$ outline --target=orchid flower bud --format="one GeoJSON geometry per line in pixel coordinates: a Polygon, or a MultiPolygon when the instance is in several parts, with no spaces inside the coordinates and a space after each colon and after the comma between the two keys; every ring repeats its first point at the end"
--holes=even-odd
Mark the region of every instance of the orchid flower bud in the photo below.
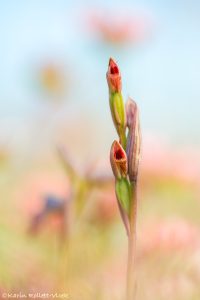
{"type": "Polygon", "coordinates": [[[120,141],[124,147],[125,149],[126,143],[126,137],[125,133],[126,125],[126,117],[123,98],[121,92],[121,77],[119,69],[117,65],[112,58],[111,60],[110,58],[107,74],[107,79],[109,90],[109,96],[110,108],[112,116],[113,121],[120,139],[120,141]]]}
{"type": "Polygon", "coordinates": [[[126,108],[127,126],[129,128],[126,151],[128,160],[128,170],[129,178],[131,182],[136,182],[137,180],[139,162],[140,158],[141,142],[141,136],[140,131],[139,116],[137,104],[131,99],[129,98],[126,104],[126,108]]]}
{"type": "Polygon", "coordinates": [[[110,159],[111,165],[116,181],[115,187],[116,189],[116,195],[119,203],[122,208],[122,210],[129,214],[130,196],[130,192],[131,192],[130,188],[130,184],[128,179],[127,176],[128,167],[127,162],[127,158],[126,153],[120,143],[116,141],[114,141],[111,147],[110,155],[110,159]]]}
{"type": "Polygon", "coordinates": [[[112,93],[121,92],[122,85],[121,80],[121,75],[118,67],[114,60],[111,58],[110,57],[109,64],[107,74],[106,73],[107,78],[107,82],[108,82],[109,89],[112,93]]]}
{"type": "Polygon", "coordinates": [[[121,145],[118,141],[114,141],[111,147],[110,154],[110,161],[113,173],[116,179],[119,179],[123,177],[126,177],[128,169],[127,160],[127,156],[125,151],[121,145]]]}

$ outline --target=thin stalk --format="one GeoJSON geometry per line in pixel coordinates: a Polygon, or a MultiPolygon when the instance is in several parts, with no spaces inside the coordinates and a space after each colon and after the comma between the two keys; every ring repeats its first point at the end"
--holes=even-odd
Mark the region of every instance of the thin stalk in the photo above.
{"type": "Polygon", "coordinates": [[[125,130],[123,130],[119,137],[120,137],[120,142],[123,148],[126,149],[127,141],[127,139],[126,135],[125,130]]]}
{"type": "Polygon", "coordinates": [[[131,182],[132,192],[131,202],[130,213],[130,233],[128,237],[128,251],[127,272],[127,285],[126,296],[126,300],[134,300],[135,298],[136,288],[136,284],[135,280],[136,276],[135,277],[136,253],[136,227],[137,207],[137,183],[133,182],[131,182]]]}

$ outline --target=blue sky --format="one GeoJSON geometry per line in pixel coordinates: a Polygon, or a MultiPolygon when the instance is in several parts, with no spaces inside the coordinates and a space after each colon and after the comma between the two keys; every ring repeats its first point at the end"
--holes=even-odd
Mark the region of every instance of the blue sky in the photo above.
{"type": "Polygon", "coordinates": [[[11,1],[1,0],[0,5],[0,52],[1,56],[0,69],[0,120],[10,120],[5,123],[12,126],[12,120],[21,127],[26,118],[34,120],[34,116],[41,107],[38,100],[40,97],[32,87],[30,72],[36,62],[48,58],[54,58],[68,65],[74,77],[72,85],[73,89],[69,94],[70,102],[62,107],[63,111],[83,110],[84,114],[96,116],[97,123],[102,121],[110,126],[109,112],[107,108],[107,90],[105,75],[109,56],[115,57],[120,65],[123,77],[124,96],[132,95],[140,107],[143,129],[144,131],[166,136],[172,141],[179,143],[186,143],[199,144],[199,134],[200,90],[199,86],[200,70],[200,37],[199,33],[200,23],[200,5],[198,1],[160,1],[156,0],[148,1],[65,1],[57,0],[11,1]],[[120,50],[109,46],[104,46],[89,38],[86,31],[81,28],[80,15],[89,8],[106,8],[109,12],[120,8],[128,10],[147,11],[152,15],[155,21],[154,33],[151,40],[135,48],[131,46],[120,50]]]}

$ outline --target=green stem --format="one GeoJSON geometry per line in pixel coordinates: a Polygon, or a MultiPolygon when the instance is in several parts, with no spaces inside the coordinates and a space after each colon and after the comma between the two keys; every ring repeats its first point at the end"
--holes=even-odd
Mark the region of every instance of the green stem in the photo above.
{"type": "Polygon", "coordinates": [[[124,129],[120,135],[120,141],[122,146],[125,151],[126,151],[126,149],[127,139],[126,134],[124,129]]]}
{"type": "Polygon", "coordinates": [[[137,183],[133,182],[131,182],[132,190],[132,194],[130,208],[130,217],[129,215],[130,223],[130,234],[128,237],[128,251],[127,272],[127,285],[126,296],[126,300],[134,300],[135,298],[135,270],[136,250],[136,227],[137,207],[137,183]]]}

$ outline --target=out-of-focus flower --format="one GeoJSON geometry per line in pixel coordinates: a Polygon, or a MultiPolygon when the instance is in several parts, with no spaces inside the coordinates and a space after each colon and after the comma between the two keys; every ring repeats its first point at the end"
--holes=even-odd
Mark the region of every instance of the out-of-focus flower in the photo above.
{"type": "Polygon", "coordinates": [[[187,184],[194,184],[198,186],[200,181],[200,158],[199,151],[198,147],[188,148],[187,146],[181,147],[181,149],[173,147],[163,139],[150,136],[146,136],[143,141],[144,145],[143,150],[143,158],[141,164],[143,177],[153,178],[158,177],[175,179],[187,184]]]}
{"type": "Polygon", "coordinates": [[[160,251],[185,251],[192,250],[200,246],[200,232],[198,228],[182,219],[171,220],[151,223],[143,227],[140,234],[140,239],[141,249],[144,253],[160,251]]]}
{"type": "Polygon", "coordinates": [[[69,196],[71,192],[70,190],[71,188],[69,182],[66,178],[66,176],[58,173],[53,174],[49,172],[33,172],[32,174],[26,175],[26,178],[22,178],[15,190],[14,196],[16,204],[22,214],[28,219],[29,219],[43,209],[44,205],[43,198],[47,195],[52,194],[61,199],[64,199],[69,196]]]}
{"type": "Polygon", "coordinates": [[[24,217],[24,221],[29,224],[28,227],[28,232],[34,234],[41,230],[43,232],[44,230],[47,234],[51,234],[53,232],[60,235],[62,239],[67,236],[69,225],[69,212],[68,205],[71,198],[71,188],[65,176],[58,173],[51,174],[50,172],[44,173],[33,173],[25,178],[21,180],[16,189],[14,194],[14,198],[20,215],[24,217]]]}
{"type": "Polygon", "coordinates": [[[43,208],[35,214],[32,218],[30,222],[29,231],[29,233],[36,234],[47,222],[47,226],[52,225],[54,226],[52,227],[58,228],[63,238],[66,236],[67,228],[67,222],[68,212],[67,210],[70,199],[62,199],[55,197],[57,196],[50,195],[43,198],[43,208]]]}
{"type": "Polygon", "coordinates": [[[41,65],[38,70],[38,79],[40,86],[43,91],[47,93],[47,95],[54,97],[61,97],[65,94],[68,81],[68,79],[66,75],[66,72],[63,65],[57,64],[53,62],[50,62],[45,64],[46,63],[41,64],[41,65]]]}
{"type": "Polygon", "coordinates": [[[135,44],[140,42],[147,38],[150,34],[152,30],[152,21],[149,16],[145,15],[139,15],[135,13],[125,12],[127,13],[122,13],[121,11],[115,10],[109,13],[109,11],[104,12],[99,10],[100,11],[93,11],[88,14],[88,21],[89,29],[93,31],[94,36],[107,43],[117,45],[121,45],[133,43],[135,44]]]}

